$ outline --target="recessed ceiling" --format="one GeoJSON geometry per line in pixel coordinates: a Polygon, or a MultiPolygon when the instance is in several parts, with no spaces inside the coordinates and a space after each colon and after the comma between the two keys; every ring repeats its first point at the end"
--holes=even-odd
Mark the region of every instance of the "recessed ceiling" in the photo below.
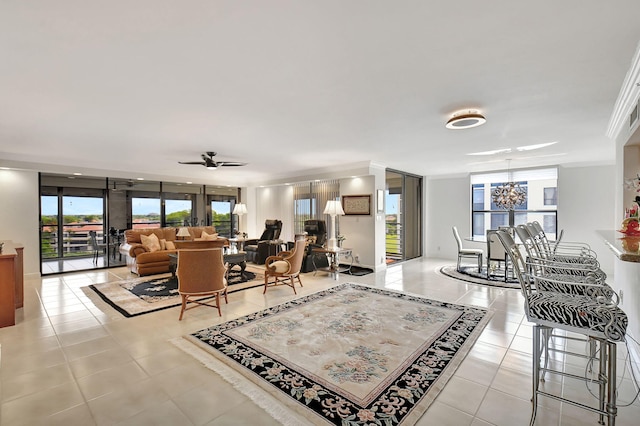
{"type": "Polygon", "coordinates": [[[614,144],[604,136],[616,99],[640,38],[640,1],[620,0],[613,4],[592,0],[521,2],[506,1],[411,2],[331,1],[188,1],[82,2],[63,0],[52,2],[0,2],[0,164],[30,166],[45,170],[45,165],[72,166],[83,172],[106,170],[171,180],[240,185],[265,183],[277,176],[289,180],[310,170],[368,161],[420,175],[439,175],[506,168],[500,156],[468,157],[467,153],[558,142],[533,152],[511,152],[512,168],[554,164],[613,164],[614,144]],[[450,132],[443,126],[454,112],[471,106],[480,109],[489,121],[481,127],[450,132]],[[221,161],[247,162],[247,166],[214,170],[177,164],[213,150],[221,161]]]}

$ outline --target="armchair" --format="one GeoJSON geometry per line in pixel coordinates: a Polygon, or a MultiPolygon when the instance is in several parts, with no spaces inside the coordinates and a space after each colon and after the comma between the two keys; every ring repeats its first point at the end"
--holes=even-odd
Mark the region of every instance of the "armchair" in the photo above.
{"type": "Polygon", "coordinates": [[[213,248],[211,249],[187,249],[178,251],[177,275],[178,281],[178,292],[181,296],[182,301],[179,321],[183,318],[184,311],[200,305],[208,306],[217,308],[220,317],[221,315],[221,305],[220,296],[223,295],[227,304],[227,285],[226,276],[227,270],[224,264],[222,248],[213,248]],[[201,299],[205,296],[215,296],[215,304],[201,299]],[[197,304],[188,307],[188,303],[197,304]]]}
{"type": "Polygon", "coordinates": [[[244,246],[247,260],[257,264],[263,264],[268,256],[277,254],[281,243],[279,239],[282,228],[282,222],[279,220],[266,219],[265,222],[265,229],[259,239],[249,239],[245,241],[244,246]]]}
{"type": "Polygon", "coordinates": [[[295,279],[297,279],[301,287],[303,286],[300,277],[302,262],[306,241],[302,238],[295,241],[293,251],[281,251],[278,255],[266,257],[265,266],[265,281],[263,294],[266,293],[268,286],[274,286],[282,284],[288,285],[294,290],[294,294],[297,294],[295,287],[295,279]],[[269,278],[273,278],[273,282],[269,282],[269,278]]]}
{"type": "Polygon", "coordinates": [[[323,220],[317,220],[316,219],[304,221],[304,230],[307,235],[307,244],[302,264],[301,272],[312,272],[318,267],[328,267],[329,265],[326,255],[311,252],[313,248],[320,248],[325,245],[327,237],[327,231],[326,222],[323,220]]]}

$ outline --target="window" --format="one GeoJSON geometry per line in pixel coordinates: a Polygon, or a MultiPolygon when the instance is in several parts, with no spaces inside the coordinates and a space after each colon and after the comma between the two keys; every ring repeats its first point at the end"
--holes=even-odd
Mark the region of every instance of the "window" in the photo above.
{"type": "Polygon", "coordinates": [[[534,221],[541,223],[550,238],[555,238],[557,223],[557,168],[510,171],[510,173],[504,172],[487,173],[471,175],[471,183],[472,209],[471,213],[473,238],[485,238],[487,230],[497,229],[501,226],[514,226],[534,221]],[[505,211],[494,204],[491,196],[493,188],[510,181],[516,182],[526,191],[527,195],[525,203],[515,207],[514,211],[505,211]]]}
{"type": "Polygon", "coordinates": [[[143,198],[131,197],[132,229],[149,228],[161,228],[161,202],[160,198],[143,198]]]}
{"type": "MultiPolygon", "coordinates": [[[[329,216],[323,214],[324,209],[328,200],[337,200],[340,196],[340,192],[339,181],[334,180],[314,182],[298,184],[294,186],[294,231],[297,234],[304,232],[304,221],[311,219],[327,220],[329,216]]],[[[339,230],[339,217],[336,217],[336,226],[339,230]]],[[[328,231],[333,233],[333,230],[328,231]]]]}
{"type": "Polygon", "coordinates": [[[187,200],[165,199],[165,226],[170,227],[191,226],[192,210],[192,200],[187,200]]]}
{"type": "Polygon", "coordinates": [[[544,188],[544,205],[557,205],[557,188],[555,187],[548,187],[544,188]]]}
{"type": "Polygon", "coordinates": [[[235,200],[213,200],[210,203],[211,210],[212,224],[215,228],[217,233],[222,236],[231,237],[235,237],[231,231],[232,226],[231,221],[232,213],[232,201],[235,206],[235,200]]]}

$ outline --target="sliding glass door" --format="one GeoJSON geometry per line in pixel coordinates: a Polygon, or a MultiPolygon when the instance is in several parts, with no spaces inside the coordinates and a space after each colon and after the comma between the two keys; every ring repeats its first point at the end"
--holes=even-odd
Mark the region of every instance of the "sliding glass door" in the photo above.
{"type": "Polygon", "coordinates": [[[78,178],[62,180],[56,177],[46,176],[41,178],[40,203],[40,236],[41,270],[42,274],[90,269],[109,266],[109,261],[106,228],[106,196],[105,179],[78,178]],[[94,258],[97,252],[98,257],[94,258]]]}
{"type": "Polygon", "coordinates": [[[387,169],[386,176],[385,205],[386,231],[386,253],[387,263],[392,263],[422,256],[422,177],[387,169]]]}

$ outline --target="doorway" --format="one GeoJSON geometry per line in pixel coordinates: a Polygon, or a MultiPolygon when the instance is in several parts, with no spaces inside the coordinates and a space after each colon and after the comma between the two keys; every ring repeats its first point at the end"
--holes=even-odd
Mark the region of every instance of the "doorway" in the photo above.
{"type": "Polygon", "coordinates": [[[385,204],[385,240],[386,262],[390,264],[422,256],[422,177],[394,170],[387,169],[386,173],[385,204]]]}

